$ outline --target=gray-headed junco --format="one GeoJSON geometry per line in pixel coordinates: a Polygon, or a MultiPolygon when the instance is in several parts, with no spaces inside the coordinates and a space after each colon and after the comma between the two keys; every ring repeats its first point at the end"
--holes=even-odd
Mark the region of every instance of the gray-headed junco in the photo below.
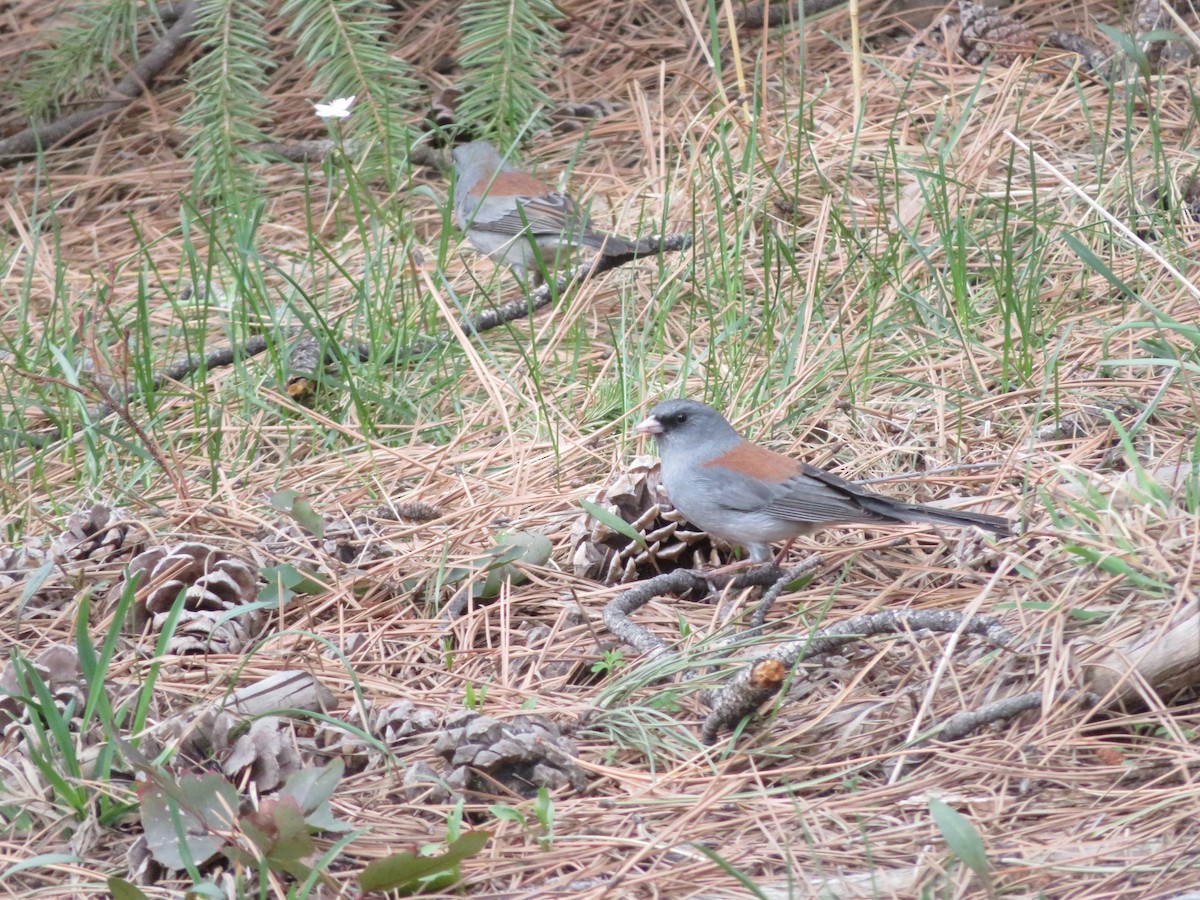
{"type": "Polygon", "coordinates": [[[787,541],[829,525],[857,523],[924,523],[979,527],[1002,537],[1011,534],[1011,522],[1001,517],[905,503],[872,492],[821,469],[744,440],[718,411],[700,402],[680,398],[660,403],[634,430],[655,436],[662,464],[662,479],[672,503],[694,525],[731,543],[747,546],[754,562],[771,561],[771,543],[787,541]]]}
{"type": "Polygon", "coordinates": [[[454,207],[457,221],[472,245],[496,261],[509,265],[522,281],[527,269],[539,281],[542,270],[552,267],[557,253],[582,246],[610,256],[636,256],[652,251],[646,242],[627,239],[595,230],[589,218],[570,197],[506,161],[489,141],[476,141],[454,148],[455,176],[454,207]]]}

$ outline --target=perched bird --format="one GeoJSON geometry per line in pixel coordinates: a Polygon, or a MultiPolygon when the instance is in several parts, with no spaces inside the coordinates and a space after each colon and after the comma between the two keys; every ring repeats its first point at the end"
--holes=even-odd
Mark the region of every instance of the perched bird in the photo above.
{"type": "Polygon", "coordinates": [[[634,430],[655,436],[662,464],[662,479],[672,503],[693,524],[711,534],[749,549],[752,562],[770,562],[772,543],[787,541],[789,545],[797,537],[830,525],[856,523],[924,523],[979,527],[1001,537],[1011,534],[1011,521],[1001,517],[905,503],[867,490],[821,469],[744,440],[718,411],[698,401],[680,399],[661,402],[634,430]]]}
{"type": "Polygon", "coordinates": [[[522,281],[528,269],[539,282],[543,270],[552,268],[557,253],[582,246],[610,257],[623,256],[635,257],[653,251],[649,242],[627,239],[595,230],[589,218],[570,197],[506,161],[489,141],[475,141],[454,148],[455,176],[454,207],[457,221],[472,245],[495,261],[506,263],[522,281]]]}

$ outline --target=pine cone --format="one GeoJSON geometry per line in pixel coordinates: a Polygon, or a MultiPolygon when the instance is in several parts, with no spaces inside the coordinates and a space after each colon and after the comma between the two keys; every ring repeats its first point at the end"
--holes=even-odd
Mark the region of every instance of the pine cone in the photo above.
{"type": "Polygon", "coordinates": [[[578,792],[586,786],[586,775],[571,759],[575,751],[573,743],[551,722],[539,716],[519,715],[506,723],[468,709],[450,717],[433,750],[445,759],[451,770],[444,780],[451,789],[494,795],[498,784],[523,797],[533,797],[542,786],[554,790],[569,784],[578,792]]]}
{"type": "MultiPolygon", "coordinates": [[[[72,703],[75,715],[71,720],[72,728],[78,723],[78,716],[82,713],[87,697],[87,689],[84,681],[77,651],[68,645],[55,644],[44,650],[32,663],[33,670],[49,691],[58,710],[64,713],[72,703]]],[[[30,720],[29,711],[19,698],[23,696],[37,696],[33,686],[25,683],[23,675],[11,661],[0,677],[0,714],[0,721],[6,732],[12,727],[9,722],[26,723],[30,720]]]]}
{"type": "Polygon", "coordinates": [[[958,13],[947,13],[935,21],[923,32],[915,36],[905,51],[905,58],[933,61],[945,59],[949,50],[973,65],[981,65],[991,53],[995,62],[1007,65],[1022,57],[1031,56],[1036,50],[1037,42],[1027,27],[1005,12],[970,0],[960,0],[958,13]]]}
{"type": "Polygon", "coordinates": [[[168,649],[175,654],[220,652],[236,653],[260,632],[267,616],[263,609],[249,609],[231,616],[230,611],[249,605],[256,599],[259,573],[255,565],[215,547],[197,542],[186,542],[171,548],[152,548],[140,554],[131,561],[124,581],[115,586],[113,596],[118,596],[135,573],[144,572],[135,604],[135,621],[140,629],[149,621],[154,632],[162,629],[181,591],[186,591],[182,611],[168,649]]]}
{"type": "Polygon", "coordinates": [[[1031,56],[1036,49],[1037,43],[1027,27],[1007,13],[995,8],[964,0],[959,0],[961,29],[959,52],[967,62],[973,65],[982,64],[992,53],[995,63],[1007,65],[1022,57],[1031,56]]]}
{"type": "MultiPolygon", "coordinates": [[[[413,742],[420,740],[420,746],[433,741],[431,734],[441,726],[442,714],[431,708],[415,706],[411,701],[400,699],[381,709],[369,704],[366,709],[366,725],[363,724],[362,710],[355,704],[343,717],[346,723],[381,740],[393,751],[408,749],[413,742]]],[[[363,739],[344,726],[319,722],[314,731],[314,746],[326,755],[341,759],[349,772],[359,772],[391,755],[379,752],[377,743],[363,739]]]]}
{"type": "Polygon", "coordinates": [[[627,471],[616,476],[609,485],[588,498],[629,524],[645,541],[644,547],[585,512],[571,526],[571,549],[575,574],[610,584],[626,583],[676,569],[721,564],[720,557],[708,535],[689,523],[667,501],[661,482],[661,466],[654,456],[640,456],[633,459],[627,471]]]}
{"type": "Polygon", "coordinates": [[[319,566],[334,564],[334,568],[351,567],[361,568],[384,559],[395,557],[404,551],[400,545],[386,536],[397,519],[395,515],[383,515],[376,513],[326,520],[323,537],[318,539],[307,529],[295,523],[282,523],[268,533],[260,533],[258,543],[264,552],[294,564],[309,563],[319,566]]]}
{"type": "Polygon", "coordinates": [[[89,507],[78,509],[68,517],[65,531],[52,543],[51,552],[56,559],[70,562],[91,559],[108,562],[125,553],[136,553],[140,546],[129,541],[131,526],[124,510],[100,502],[89,507]]]}
{"type": "Polygon", "coordinates": [[[33,537],[25,540],[22,546],[13,548],[0,546],[0,594],[11,588],[11,596],[14,601],[29,588],[27,580],[36,573],[39,585],[27,601],[24,608],[27,613],[41,615],[58,615],[57,611],[74,601],[79,591],[79,586],[58,567],[54,567],[49,573],[37,571],[53,561],[50,554],[43,546],[40,538],[33,537]]]}
{"type": "Polygon", "coordinates": [[[0,547],[0,589],[6,588],[23,581],[33,571],[42,566],[46,559],[46,553],[39,538],[31,538],[19,547],[0,547]]]}

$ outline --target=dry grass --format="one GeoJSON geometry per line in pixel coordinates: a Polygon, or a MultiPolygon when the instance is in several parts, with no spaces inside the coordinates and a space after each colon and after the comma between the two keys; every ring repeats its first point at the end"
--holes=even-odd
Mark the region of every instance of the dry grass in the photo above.
{"type": "MultiPolygon", "coordinates": [[[[864,124],[855,134],[847,12],[834,10],[800,36],[785,29],[737,36],[751,96],[739,103],[726,30],[721,84],[706,61],[708,19],[703,7],[563,0],[568,50],[552,80],[564,100],[619,99],[625,107],[594,124],[571,178],[604,224],[629,233],[667,208],[671,230],[696,230],[696,251],[588,282],[553,312],[396,371],[349,373],[357,401],[332,390],[300,409],[277,387],[278,365],[263,357],[166,392],[150,415],[136,411],[167,470],[131,455],[132,432],[116,421],[46,449],[11,452],[0,506],[12,542],[60,533],[65,512],[101,496],[119,500],[159,541],[192,534],[259,556],[269,538],[279,562],[304,550],[265,498],[287,486],[332,519],[417,500],[445,510],[434,522],[375,522],[397,553],[335,576],[327,594],[295,600],[250,660],[213,655],[167,661],[157,687],[163,716],[281,669],[305,668],[330,687],[347,715],[357,692],[380,707],[402,697],[449,714],[485,687],[484,711],[503,719],[530,707],[574,732],[589,788],[556,796],[552,848],[477,809],[494,838],[464,870],[468,893],[485,896],[745,897],[749,891],[696,846],[708,847],[771,896],[982,896],[983,883],[951,855],[927,808],[937,796],[969,818],[987,848],[999,894],[1141,899],[1200,889],[1200,703],[1187,699],[1093,722],[1067,700],[936,752],[898,781],[889,777],[906,744],[957,711],[1032,689],[1053,697],[1079,685],[1080,665],[1164,622],[1194,596],[1198,543],[1194,497],[1142,490],[1127,473],[1196,459],[1195,347],[1162,322],[1196,323],[1196,298],[1149,256],[1107,231],[1099,218],[1004,137],[1011,131],[1124,222],[1146,221],[1137,198],[1195,169],[1194,69],[1169,73],[1153,86],[1155,135],[1132,87],[1073,77],[1060,58],[979,70],[955,61],[912,77],[887,9],[865,8],[864,124]],[[988,496],[1027,525],[1024,536],[990,550],[955,536],[828,533],[824,574],[780,604],[769,633],[779,638],[885,606],[972,609],[1001,616],[1023,647],[1009,654],[964,642],[940,675],[945,639],[906,636],[868,642],[796,689],[766,723],[710,749],[698,746],[699,687],[651,681],[636,658],[605,679],[589,671],[609,644],[599,613],[616,591],[572,575],[566,538],[579,502],[636,451],[627,427],[662,393],[712,398],[758,438],[863,479],[949,468],[910,487],[901,480],[878,489],[927,499],[953,493],[988,496]],[[409,588],[492,546],[498,522],[544,531],[556,545],[551,563],[446,629],[435,618],[434,598],[409,588]],[[1072,233],[1145,300],[1135,303],[1084,261],[1062,235],[1072,233]],[[1015,295],[1000,292],[1004,241],[1011,239],[1015,295]],[[1077,434],[1037,437],[1055,419],[1082,422],[1077,434]],[[1168,587],[1155,592],[1103,560],[1168,587]]],[[[157,361],[181,354],[180,307],[163,299],[188,280],[179,211],[191,181],[174,126],[185,60],[149,95],[79,145],[49,152],[40,192],[29,167],[0,170],[6,215],[0,305],[7,324],[26,295],[35,314],[28,332],[65,327],[58,308],[84,309],[114,356],[149,259],[159,271],[146,288],[157,361]],[[47,184],[59,202],[54,242],[46,241],[47,184]],[[97,298],[112,278],[111,321],[97,298]]],[[[336,812],[362,830],[332,871],[444,836],[448,808],[405,800],[396,769],[379,763],[349,777],[335,796],[336,812]]],[[[255,243],[266,253],[303,261],[314,239],[357,275],[365,252],[340,197],[324,198],[311,235],[300,170],[281,164],[262,171],[269,203],[255,243]]],[[[422,172],[396,198],[427,262],[397,291],[446,311],[483,306],[487,262],[464,247],[449,260],[445,290],[433,278],[442,213],[418,185],[444,196],[445,184],[422,172]]],[[[87,896],[98,872],[121,873],[137,824],[98,833],[85,865],[51,864],[7,878],[6,889],[87,896]]],[[[718,606],[661,598],[637,617],[686,653],[711,654],[718,606]]],[[[30,655],[73,634],[73,605],[18,618],[22,583],[7,588],[3,649],[30,655]]],[[[406,4],[399,37],[419,73],[456,48],[445,3],[406,4]]],[[[305,71],[281,67],[267,99],[281,140],[318,137],[305,71]]],[[[60,810],[0,842],[0,868],[66,847],[75,823],[60,810]]],[[[299,273],[329,321],[361,326],[359,299],[335,269],[299,273]]],[[[1035,29],[1119,22],[1115,3],[1022,4],[1035,29]]],[[[1185,273],[1194,273],[1200,233],[1184,221],[1155,242],[1185,273]]],[[[553,172],[577,152],[578,133],[540,135],[536,161],[553,172]]],[[[3,371],[8,407],[56,373],[47,357],[44,372],[3,371]]],[[[128,645],[112,665],[112,684],[144,678],[149,662],[128,645]]],[[[41,3],[10,5],[9,25],[35,38],[41,3]]],[[[221,310],[206,307],[211,344],[222,342],[221,310]]],[[[431,756],[424,746],[399,747],[400,767],[431,756]]],[[[20,54],[9,48],[0,66],[19,73],[20,54]]]]}

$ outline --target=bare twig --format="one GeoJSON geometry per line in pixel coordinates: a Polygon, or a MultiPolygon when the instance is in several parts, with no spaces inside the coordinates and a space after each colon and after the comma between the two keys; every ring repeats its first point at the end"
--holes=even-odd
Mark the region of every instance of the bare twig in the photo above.
{"type": "Polygon", "coordinates": [[[793,572],[782,575],[777,567],[770,565],[736,575],[731,579],[714,577],[696,569],[678,570],[642,581],[619,594],[605,606],[603,613],[605,624],[616,637],[648,656],[652,657],[669,651],[666,643],[652,634],[645,627],[629,620],[629,614],[650,602],[654,598],[665,594],[709,596],[715,587],[719,590],[727,586],[737,589],[756,586],[778,585],[780,590],[793,579],[793,572]]]}
{"type": "Polygon", "coordinates": [[[1070,31],[1055,31],[1046,36],[1047,45],[1079,54],[1088,67],[1105,79],[1111,77],[1114,58],[1113,51],[1077,33],[1070,31]]]}
{"type": "Polygon", "coordinates": [[[815,571],[820,567],[823,561],[819,554],[813,553],[807,557],[799,564],[784,572],[764,594],[748,621],[751,634],[762,628],[765,623],[766,617],[787,586],[799,578],[815,571]]]}
{"type": "Polygon", "coordinates": [[[937,740],[948,742],[960,740],[973,734],[985,726],[1014,718],[1024,712],[1038,708],[1043,704],[1044,694],[1041,690],[1001,699],[976,710],[969,710],[956,714],[945,721],[936,735],[937,740]]]}
{"type": "Polygon", "coordinates": [[[722,728],[732,726],[779,690],[791,668],[804,659],[831,652],[850,642],[872,635],[902,633],[923,630],[949,632],[961,629],[1001,645],[1012,644],[1012,639],[995,618],[979,616],[966,618],[958,612],[942,610],[890,610],[856,617],[821,630],[814,635],[798,639],[762,655],[735,676],[728,685],[710,695],[712,710],[702,726],[701,737],[707,743],[713,743],[722,728]]]}
{"type": "MultiPolygon", "coordinates": [[[[460,319],[456,329],[469,336],[481,334],[505,324],[530,316],[549,305],[557,296],[597,275],[642,257],[668,251],[681,251],[690,246],[693,240],[689,234],[669,234],[644,239],[636,252],[614,255],[604,255],[578,266],[568,274],[557,279],[556,284],[545,283],[526,295],[473,316],[460,319]]],[[[289,388],[336,361],[336,352],[331,347],[320,353],[320,339],[313,335],[304,335],[294,346],[289,356],[289,388]]],[[[393,365],[400,365],[413,358],[424,355],[439,347],[454,343],[455,328],[451,328],[436,337],[418,340],[396,350],[386,361],[393,365]]],[[[379,351],[369,343],[340,345],[345,355],[364,361],[377,357],[379,351]]]]}
{"type": "Polygon", "coordinates": [[[35,154],[39,149],[77,139],[90,131],[105,116],[123,108],[145,91],[147,87],[174,59],[191,38],[198,14],[195,0],[180,5],[178,19],[149,52],[142,56],[138,63],[113,89],[116,99],[102,101],[88,109],[81,110],[41,126],[31,126],[0,142],[0,166],[11,164],[22,158],[35,154]]]}
{"type": "MultiPolygon", "coordinates": [[[[272,338],[264,335],[256,335],[240,345],[221,348],[203,357],[188,356],[175,361],[152,379],[150,388],[147,392],[135,391],[124,394],[119,393],[89,409],[85,422],[96,423],[136,400],[158,390],[169,381],[179,381],[202,369],[207,371],[229,365],[235,362],[255,356],[265,351],[272,344],[272,338]]],[[[23,440],[35,447],[43,447],[62,438],[62,430],[57,428],[47,434],[23,436],[23,440]]]]}

